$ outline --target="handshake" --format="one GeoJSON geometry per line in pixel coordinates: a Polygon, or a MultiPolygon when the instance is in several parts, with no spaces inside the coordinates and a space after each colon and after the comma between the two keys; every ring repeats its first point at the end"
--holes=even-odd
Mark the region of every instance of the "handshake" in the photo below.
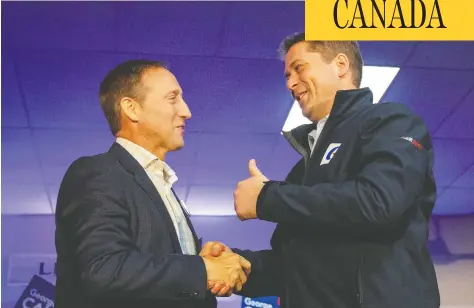
{"type": "Polygon", "coordinates": [[[199,255],[202,257],[206,268],[208,289],[216,296],[229,296],[236,292],[240,291],[246,282],[251,270],[251,265],[249,261],[234,252],[227,246],[219,242],[207,242],[203,247],[199,255]]]}

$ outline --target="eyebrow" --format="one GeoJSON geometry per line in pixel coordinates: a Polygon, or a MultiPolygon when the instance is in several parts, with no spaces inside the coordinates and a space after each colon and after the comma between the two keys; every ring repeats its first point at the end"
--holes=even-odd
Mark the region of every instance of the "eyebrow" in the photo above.
{"type": "Polygon", "coordinates": [[[172,94],[177,95],[181,93],[182,92],[178,89],[177,89],[167,92],[165,96],[168,96],[172,94]]]}

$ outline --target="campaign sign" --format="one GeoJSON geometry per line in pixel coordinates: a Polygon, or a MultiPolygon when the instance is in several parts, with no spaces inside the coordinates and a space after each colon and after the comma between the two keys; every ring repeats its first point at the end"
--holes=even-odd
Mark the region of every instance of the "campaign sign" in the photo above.
{"type": "Polygon", "coordinates": [[[56,275],[56,254],[10,254],[8,262],[8,269],[7,284],[10,286],[27,286],[33,275],[37,275],[55,285],[56,275]]]}
{"type": "Polygon", "coordinates": [[[54,294],[55,288],[52,284],[40,277],[35,274],[14,307],[15,308],[54,308],[54,294]]]}
{"type": "Polygon", "coordinates": [[[268,297],[260,297],[254,298],[246,297],[242,297],[242,303],[241,308],[252,308],[256,307],[261,308],[279,308],[280,306],[280,302],[279,297],[274,296],[270,296],[268,297]]]}

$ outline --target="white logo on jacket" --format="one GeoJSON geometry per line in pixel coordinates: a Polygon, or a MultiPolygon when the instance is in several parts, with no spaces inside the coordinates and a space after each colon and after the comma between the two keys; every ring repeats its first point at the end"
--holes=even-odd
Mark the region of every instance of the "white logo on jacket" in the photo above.
{"type": "Polygon", "coordinates": [[[341,145],[341,143],[331,143],[328,147],[321,161],[320,165],[328,164],[335,154],[341,145]]]}

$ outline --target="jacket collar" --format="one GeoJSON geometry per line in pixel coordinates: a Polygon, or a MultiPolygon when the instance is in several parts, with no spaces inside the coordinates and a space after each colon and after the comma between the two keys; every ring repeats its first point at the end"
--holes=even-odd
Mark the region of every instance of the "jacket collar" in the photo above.
{"type": "MultiPolygon", "coordinates": [[[[328,122],[335,118],[341,118],[359,110],[367,107],[373,104],[373,92],[368,88],[359,88],[361,89],[341,90],[337,91],[332,109],[328,118],[328,122]]],[[[297,127],[290,131],[283,132],[283,134],[290,144],[299,152],[304,156],[307,151],[305,150],[309,147],[307,137],[310,132],[316,128],[317,122],[316,123],[306,124],[297,127]]]]}
{"type": "MultiPolygon", "coordinates": [[[[175,251],[181,252],[181,248],[179,242],[174,226],[168,211],[163,201],[156,188],[146,173],[144,169],[140,164],[123,146],[116,142],[115,141],[109,150],[109,153],[114,154],[125,170],[134,175],[135,180],[150,197],[156,205],[159,212],[161,213],[164,220],[168,227],[169,233],[172,239],[175,251]]],[[[190,229],[194,237],[196,248],[198,252],[202,249],[202,240],[198,238],[191,221],[187,214],[185,214],[186,219],[190,229]]],[[[179,200],[173,189],[171,189],[177,200],[179,200]]]]}
{"type": "Polygon", "coordinates": [[[109,150],[109,153],[111,153],[115,155],[120,163],[124,168],[126,170],[130,173],[135,174],[138,172],[144,172],[143,168],[137,160],[123,147],[118,143],[116,142],[115,141],[109,150]]]}
{"type": "Polygon", "coordinates": [[[341,90],[336,92],[335,100],[329,117],[342,117],[349,114],[357,111],[373,104],[373,95],[372,91],[368,88],[360,88],[362,89],[341,90]]]}

